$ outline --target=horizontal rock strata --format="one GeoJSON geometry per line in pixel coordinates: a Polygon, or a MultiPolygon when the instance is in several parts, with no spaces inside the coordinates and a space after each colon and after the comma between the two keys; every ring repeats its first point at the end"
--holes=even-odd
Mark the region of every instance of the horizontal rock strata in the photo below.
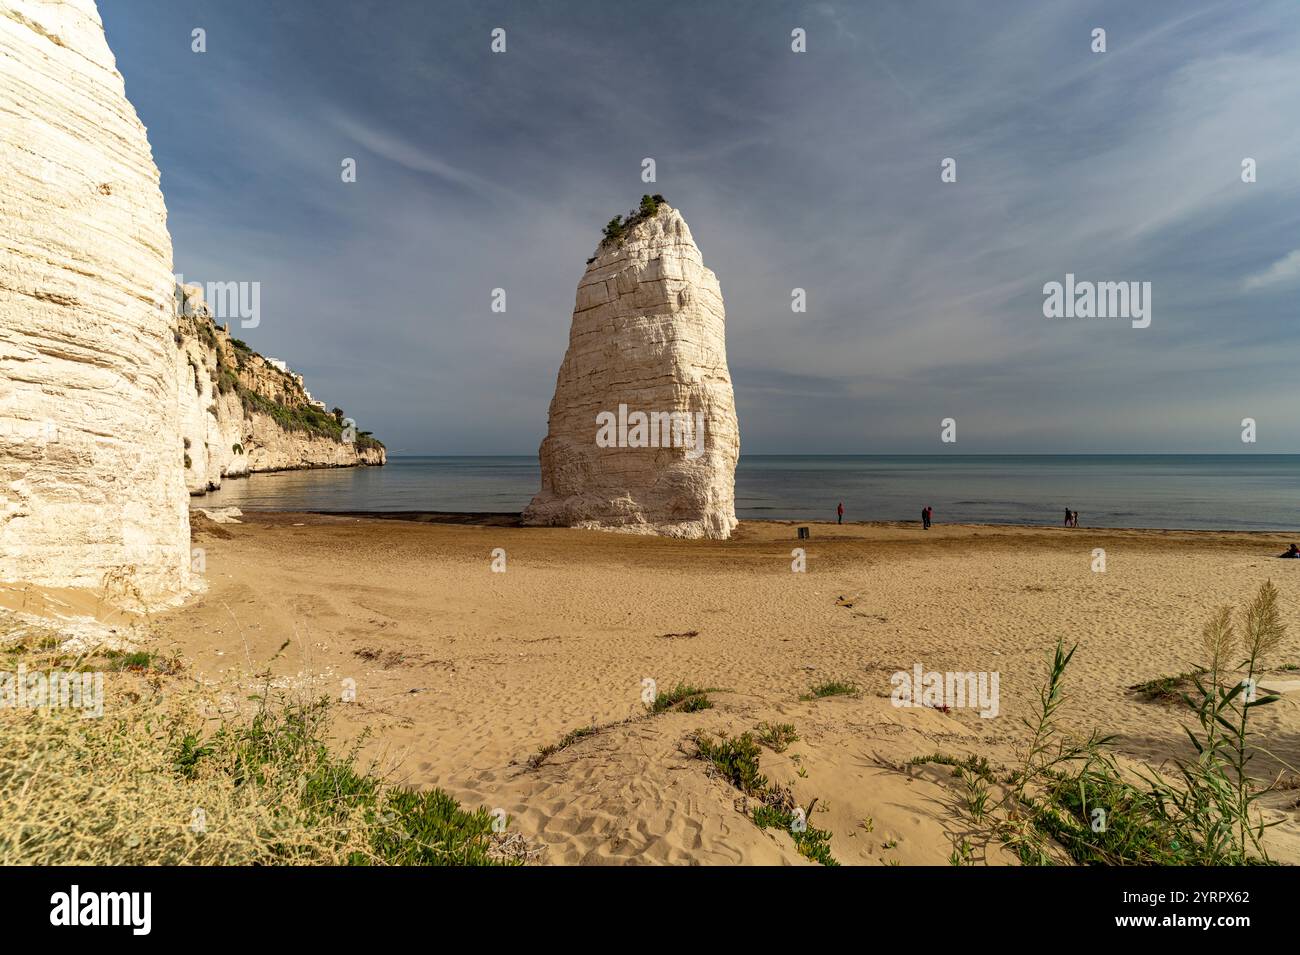
{"type": "Polygon", "coordinates": [[[525,523],[585,527],[695,538],[727,538],[735,527],[734,472],[740,449],[732,385],[726,361],[724,304],[717,279],[704,263],[683,216],[664,203],[634,219],[630,227],[601,242],[578,287],[568,346],[549,411],[548,432],[540,448],[542,487],[524,513],[525,523]]]}
{"type": "Polygon", "coordinates": [[[128,101],[93,0],[3,0],[0,4],[0,302],[0,579],[28,581],[49,586],[114,586],[150,600],[176,593],[187,585],[190,544],[175,381],[172,251],[159,179],[144,128],[128,101]]]}

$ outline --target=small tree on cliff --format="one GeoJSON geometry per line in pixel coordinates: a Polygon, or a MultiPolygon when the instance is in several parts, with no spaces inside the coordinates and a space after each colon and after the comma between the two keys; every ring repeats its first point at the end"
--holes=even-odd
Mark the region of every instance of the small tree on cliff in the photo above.
{"type": "Polygon", "coordinates": [[[603,233],[606,241],[621,241],[625,233],[623,221],[621,216],[615,215],[604,228],[603,233]]]}
{"type": "Polygon", "coordinates": [[[654,217],[657,213],[660,205],[665,204],[664,198],[661,194],[650,195],[642,195],[639,207],[628,211],[627,216],[614,216],[603,229],[604,241],[617,243],[621,245],[630,230],[642,222],[654,217]]]}

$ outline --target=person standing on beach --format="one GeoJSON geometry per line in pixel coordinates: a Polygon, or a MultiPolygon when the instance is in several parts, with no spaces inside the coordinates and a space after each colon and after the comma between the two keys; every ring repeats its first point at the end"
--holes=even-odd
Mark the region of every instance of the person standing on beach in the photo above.
{"type": "Polygon", "coordinates": [[[1069,508],[1066,508],[1064,522],[1063,526],[1067,527],[1071,526],[1072,512],[1069,508]]]}
{"type": "Polygon", "coordinates": [[[842,524],[843,515],[844,511],[843,503],[839,502],[837,509],[837,523],[842,524]]]}
{"type": "Polygon", "coordinates": [[[927,530],[930,528],[931,520],[931,508],[927,506],[922,509],[922,517],[923,529],[927,530]]]}

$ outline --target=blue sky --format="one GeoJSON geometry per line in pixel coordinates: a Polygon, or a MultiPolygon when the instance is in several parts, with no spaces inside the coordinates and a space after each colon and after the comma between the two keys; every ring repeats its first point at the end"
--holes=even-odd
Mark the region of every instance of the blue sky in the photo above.
{"type": "Polygon", "coordinates": [[[337,0],[99,0],[107,34],[161,170],[177,270],[189,281],[260,281],[261,326],[237,332],[260,352],[287,360],[330,405],[340,405],[399,453],[535,453],[566,342],[575,288],[605,222],[651,190],[681,209],[723,290],[743,450],[752,453],[1300,451],[1300,21],[1293,1],[1237,3],[876,2],[872,3],[344,2],[337,0]],[[1086,279],[1152,282],[1152,324],[1043,317],[1044,282],[1086,279]],[[942,418],[957,418],[957,445],[939,444],[942,418]],[[1258,444],[1240,443],[1243,417],[1257,419],[1258,444]],[[957,183],[939,181],[944,157],[957,159],[957,183]],[[793,287],[807,289],[807,313],[790,311],[793,287]],[[506,29],[507,53],[489,52],[493,28],[506,29]],[[640,161],[656,159],[657,183],[642,184],[640,161]],[[357,159],[357,182],[341,182],[342,158],[357,159]],[[1241,182],[1242,158],[1256,159],[1258,182],[1241,182]],[[507,313],[490,311],[494,287],[507,289],[507,313]],[[807,30],[807,53],[790,51],[793,28],[807,30]],[[192,29],[206,30],[207,53],[191,52],[192,29]],[[1095,27],[1106,29],[1107,53],[1090,51],[1095,27]]]}

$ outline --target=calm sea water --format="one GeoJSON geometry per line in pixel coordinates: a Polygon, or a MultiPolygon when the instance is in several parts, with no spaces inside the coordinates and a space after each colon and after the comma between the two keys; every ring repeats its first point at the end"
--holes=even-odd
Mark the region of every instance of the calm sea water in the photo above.
{"type": "MultiPolygon", "coordinates": [[[[736,476],[736,506],[739,519],[834,520],[836,503],[844,502],[846,520],[916,520],[923,505],[933,506],[936,521],[1017,524],[1060,523],[1066,507],[1079,511],[1081,525],[1116,527],[1288,530],[1300,528],[1300,455],[1241,455],[742,456],[736,476]]],[[[539,467],[534,456],[395,457],[385,467],[284,472],[227,481],[221,490],[194,501],[202,506],[232,505],[253,510],[520,512],[539,487],[539,467]]]]}

